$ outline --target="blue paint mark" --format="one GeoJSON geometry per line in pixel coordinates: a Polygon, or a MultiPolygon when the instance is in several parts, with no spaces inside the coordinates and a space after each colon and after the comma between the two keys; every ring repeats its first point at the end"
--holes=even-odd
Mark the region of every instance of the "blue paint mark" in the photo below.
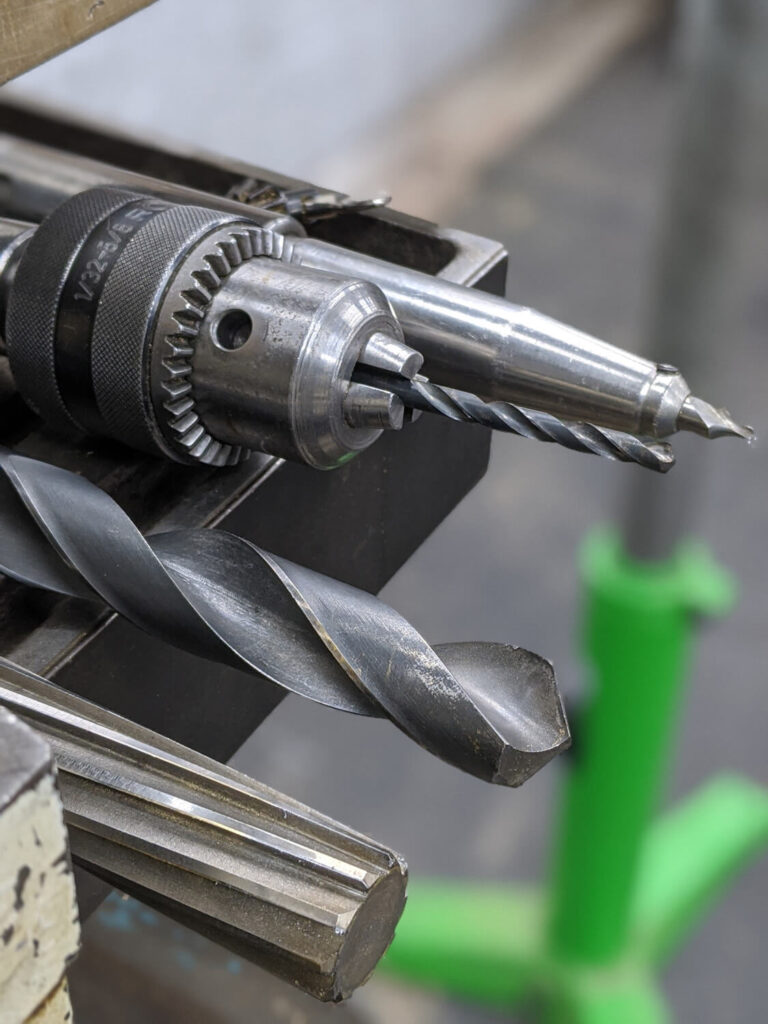
{"type": "Polygon", "coordinates": [[[144,924],[151,927],[156,927],[158,922],[157,914],[153,911],[147,908],[142,907],[139,912],[139,920],[144,924]]]}
{"type": "Polygon", "coordinates": [[[241,973],[242,969],[242,960],[235,958],[230,958],[227,964],[227,971],[232,974],[236,975],[241,973]]]}
{"type": "Polygon", "coordinates": [[[97,913],[97,918],[100,924],[107,928],[117,931],[130,932],[135,929],[134,912],[135,902],[130,900],[125,900],[113,892],[107,899],[97,913]]]}
{"type": "Polygon", "coordinates": [[[197,959],[193,953],[186,949],[178,948],[174,950],[174,955],[177,963],[183,970],[190,971],[194,971],[197,967],[197,959]]]}

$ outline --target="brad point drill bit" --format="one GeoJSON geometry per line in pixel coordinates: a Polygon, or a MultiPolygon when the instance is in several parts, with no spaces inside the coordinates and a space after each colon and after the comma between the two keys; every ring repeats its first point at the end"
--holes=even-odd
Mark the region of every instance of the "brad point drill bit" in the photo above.
{"type": "Polygon", "coordinates": [[[383,390],[389,389],[401,399],[407,408],[438,414],[460,422],[474,423],[493,429],[540,441],[556,443],[574,451],[590,453],[615,461],[630,462],[664,474],[674,465],[675,457],[669,443],[638,438],[632,435],[585,423],[563,421],[549,414],[499,401],[487,402],[472,394],[434,384],[420,374],[408,379],[388,374],[375,374],[360,370],[352,378],[383,390]]]}
{"type": "Polygon", "coordinates": [[[427,751],[485,781],[514,786],[522,783],[570,743],[569,731],[551,664],[534,653],[505,644],[463,643],[432,646],[402,617],[376,597],[264,551],[243,539],[219,530],[185,530],[144,537],[111,498],[85,479],[52,465],[0,449],[0,570],[20,581],[70,596],[102,601],[146,631],[199,656],[230,665],[323,704],[359,714],[388,718],[427,751]]]}

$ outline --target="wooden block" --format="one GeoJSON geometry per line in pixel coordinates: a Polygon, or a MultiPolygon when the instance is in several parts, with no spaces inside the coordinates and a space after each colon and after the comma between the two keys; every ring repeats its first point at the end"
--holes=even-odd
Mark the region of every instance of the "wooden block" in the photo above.
{"type": "Polygon", "coordinates": [[[152,3],[155,0],[0,0],[0,84],[19,75],[152,3]]]}
{"type": "Polygon", "coordinates": [[[52,1024],[71,1020],[71,1010],[64,982],[66,967],[79,948],[79,924],[67,837],[51,751],[44,739],[4,709],[0,708],[0,1020],[5,1024],[21,1024],[31,1018],[38,1024],[52,1024]]]}

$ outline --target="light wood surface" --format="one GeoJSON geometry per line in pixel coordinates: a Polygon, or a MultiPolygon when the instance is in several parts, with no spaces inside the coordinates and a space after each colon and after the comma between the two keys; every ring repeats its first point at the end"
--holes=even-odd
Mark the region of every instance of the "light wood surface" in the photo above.
{"type": "Polygon", "coordinates": [[[0,84],[19,75],[141,9],[150,5],[155,0],[0,0],[0,84]]]}
{"type": "Polygon", "coordinates": [[[62,809],[50,747],[36,733],[0,707],[0,1020],[5,1024],[62,1024],[72,1019],[64,978],[66,967],[79,948],[79,927],[74,885],[62,809]]]}

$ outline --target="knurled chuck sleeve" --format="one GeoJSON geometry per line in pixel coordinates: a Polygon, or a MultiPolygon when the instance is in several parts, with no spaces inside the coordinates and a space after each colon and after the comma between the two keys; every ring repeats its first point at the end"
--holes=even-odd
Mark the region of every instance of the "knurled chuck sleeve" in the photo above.
{"type": "Polygon", "coordinates": [[[7,352],[18,389],[30,406],[56,429],[106,435],[143,450],[181,461],[193,461],[163,435],[153,409],[149,383],[151,349],[157,312],[170,283],[190,250],[209,234],[229,225],[250,224],[233,214],[200,207],[176,205],[161,199],[105,185],[80,193],[63,203],[37,229],[21,258],[9,302],[5,329],[7,352]]]}

